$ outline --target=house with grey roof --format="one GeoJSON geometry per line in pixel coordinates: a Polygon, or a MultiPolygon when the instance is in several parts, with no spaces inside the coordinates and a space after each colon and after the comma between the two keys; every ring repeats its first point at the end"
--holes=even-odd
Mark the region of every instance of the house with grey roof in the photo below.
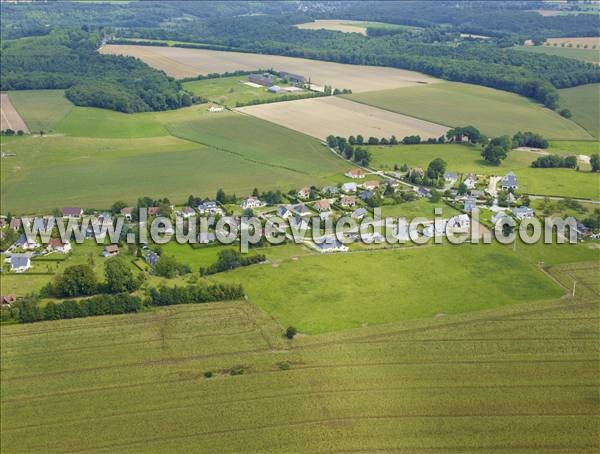
{"type": "Polygon", "coordinates": [[[344,252],[348,251],[348,247],[341,243],[336,237],[330,237],[332,238],[327,238],[323,241],[319,243],[315,243],[316,248],[319,252],[324,253],[340,252],[344,252]]]}
{"type": "Polygon", "coordinates": [[[10,267],[12,272],[20,273],[24,272],[31,268],[31,261],[29,256],[24,254],[13,254],[10,258],[10,267]]]}
{"type": "Polygon", "coordinates": [[[447,172],[445,173],[444,174],[444,178],[445,182],[449,184],[453,184],[457,182],[455,181],[458,181],[458,174],[455,172],[447,172]]]}
{"type": "Polygon", "coordinates": [[[470,212],[477,207],[476,203],[476,199],[471,197],[467,197],[464,201],[463,208],[464,211],[469,212],[470,212]]]}
{"type": "Polygon", "coordinates": [[[358,220],[362,219],[368,214],[368,210],[366,208],[362,207],[360,207],[351,214],[351,217],[358,220]]]}
{"type": "Polygon", "coordinates": [[[530,218],[534,216],[534,212],[531,208],[524,206],[520,207],[511,209],[513,215],[519,220],[523,220],[527,218],[530,218]]]}
{"type": "Polygon", "coordinates": [[[145,259],[147,263],[150,267],[154,268],[160,257],[158,254],[152,251],[149,251],[146,255],[145,259]]]}
{"type": "Polygon", "coordinates": [[[501,180],[500,185],[503,190],[514,190],[518,189],[518,181],[516,176],[511,170],[509,173],[504,176],[501,180]]]}
{"type": "Polygon", "coordinates": [[[325,195],[336,195],[339,193],[339,189],[335,186],[325,186],[322,190],[321,192],[325,195]]]}

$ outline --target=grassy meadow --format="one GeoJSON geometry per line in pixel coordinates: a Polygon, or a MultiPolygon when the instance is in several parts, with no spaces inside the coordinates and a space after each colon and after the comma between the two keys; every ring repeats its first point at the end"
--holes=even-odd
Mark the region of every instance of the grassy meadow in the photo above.
{"type": "Polygon", "coordinates": [[[600,52],[598,49],[584,48],[552,46],[516,46],[515,49],[534,53],[540,53],[568,58],[571,58],[596,64],[600,63],[600,52]]]}
{"type": "Polygon", "coordinates": [[[232,112],[208,113],[205,104],[175,111],[133,114],[124,114],[101,109],[73,107],[56,128],[57,134],[2,140],[1,150],[17,154],[3,161],[1,170],[2,212],[25,213],[43,213],[57,207],[72,205],[101,209],[109,207],[116,199],[132,203],[140,196],[168,197],[174,202],[183,202],[189,194],[212,196],[220,188],[239,195],[249,194],[253,188],[287,190],[313,184],[321,186],[330,183],[331,179],[346,171],[349,166],[334,156],[315,139],[273,124],[232,112]]]}
{"type": "MultiPolygon", "coordinates": [[[[577,278],[579,291],[575,299],[502,306],[472,314],[455,314],[360,328],[346,332],[300,337],[290,342],[281,338],[282,327],[247,301],[171,307],[135,315],[98,317],[2,327],[1,350],[3,376],[1,446],[3,452],[77,451],[146,452],[192,452],[201,446],[204,451],[271,452],[339,450],[462,451],[549,451],[558,446],[568,446],[570,452],[598,451],[597,425],[598,349],[598,274],[592,263],[550,268],[556,279],[568,288],[577,278]],[[231,376],[231,369],[242,367],[244,374],[231,376]],[[213,379],[202,376],[212,370],[213,379]]],[[[561,294],[557,284],[546,284],[531,290],[536,296],[561,294]]],[[[410,294],[397,294],[395,306],[418,304],[410,294]]],[[[457,301],[468,300],[473,281],[464,281],[457,301]]],[[[537,282],[528,271],[515,282],[537,282]]],[[[519,292],[519,286],[509,284],[503,295],[519,292]]],[[[480,306],[496,296],[485,290],[480,306]]],[[[472,272],[481,257],[472,263],[459,264],[472,272]]],[[[377,294],[361,305],[379,299],[377,294]]],[[[497,271],[487,267],[477,272],[497,271]]],[[[497,263],[510,266],[509,259],[497,263]]]]}
{"type": "Polygon", "coordinates": [[[466,145],[445,144],[443,145],[415,145],[407,146],[401,145],[389,147],[373,146],[369,147],[373,157],[371,166],[378,169],[393,170],[395,163],[399,166],[406,162],[409,167],[418,167],[427,168],[428,163],[439,157],[447,161],[447,170],[462,173],[474,172],[478,174],[491,175],[504,175],[512,170],[517,176],[519,181],[519,191],[527,193],[591,199],[600,201],[600,176],[587,170],[576,171],[572,169],[536,169],[528,167],[540,154],[524,151],[511,151],[506,159],[498,166],[489,165],[480,157],[480,148],[466,145]]]}
{"type": "Polygon", "coordinates": [[[572,116],[572,120],[576,122],[588,131],[592,135],[600,140],[600,83],[595,84],[591,84],[560,90],[560,103],[561,107],[570,109],[572,116]]]}
{"type": "Polygon", "coordinates": [[[574,122],[563,118],[555,112],[519,95],[507,92],[470,84],[444,82],[432,84],[348,95],[343,96],[351,100],[448,126],[459,126],[472,125],[478,128],[486,135],[495,136],[507,134],[511,135],[519,131],[531,131],[539,133],[548,138],[563,139],[591,139],[590,134],[574,122]]]}
{"type": "MultiPolygon", "coordinates": [[[[220,104],[232,107],[236,107],[237,103],[247,103],[256,100],[275,100],[284,96],[294,95],[294,93],[272,93],[267,91],[266,87],[254,87],[244,84],[247,80],[247,76],[236,76],[234,77],[227,77],[186,82],[183,84],[184,88],[201,97],[220,104]]],[[[296,93],[300,95],[306,94],[306,91],[296,93]]]]}
{"type": "Polygon", "coordinates": [[[359,327],[364,325],[389,323],[401,320],[434,317],[439,314],[451,314],[488,309],[499,306],[561,297],[563,291],[539,271],[535,265],[540,261],[549,264],[583,260],[592,260],[598,256],[597,251],[587,246],[549,245],[520,246],[515,253],[511,246],[492,245],[433,245],[365,253],[361,252],[301,257],[297,260],[283,261],[276,267],[261,265],[212,276],[211,280],[242,283],[251,301],[273,316],[284,326],[294,325],[302,332],[313,334],[359,327]]]}

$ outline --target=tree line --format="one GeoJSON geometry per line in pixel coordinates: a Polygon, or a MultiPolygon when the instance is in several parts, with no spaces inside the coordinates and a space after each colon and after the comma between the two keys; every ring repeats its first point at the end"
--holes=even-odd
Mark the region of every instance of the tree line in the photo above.
{"type": "Polygon", "coordinates": [[[163,72],[151,68],[140,60],[130,57],[110,55],[103,55],[97,52],[102,39],[100,34],[73,29],[51,30],[48,35],[19,40],[4,42],[0,58],[0,89],[5,90],[48,89],[66,89],[65,96],[76,105],[98,107],[129,113],[134,112],[167,110],[191,105],[199,99],[182,89],[181,83],[169,77],[163,72]]]}

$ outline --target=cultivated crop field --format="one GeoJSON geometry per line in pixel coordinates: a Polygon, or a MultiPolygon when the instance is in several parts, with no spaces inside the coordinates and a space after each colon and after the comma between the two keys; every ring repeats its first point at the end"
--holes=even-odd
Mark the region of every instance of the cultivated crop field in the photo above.
{"type": "Polygon", "coordinates": [[[33,134],[39,134],[41,130],[46,134],[56,132],[57,127],[68,113],[74,106],[70,101],[65,98],[63,90],[18,90],[10,92],[10,99],[33,134]]]}
{"type": "Polygon", "coordinates": [[[339,97],[325,97],[243,107],[239,111],[301,132],[322,139],[331,134],[345,137],[360,134],[367,138],[373,136],[378,138],[395,136],[401,140],[406,135],[419,135],[424,139],[431,137],[436,138],[445,134],[448,128],[444,126],[347,100],[339,97]]]}
{"type": "Polygon", "coordinates": [[[592,137],[587,131],[575,123],[562,117],[557,113],[521,96],[503,91],[468,84],[442,83],[348,95],[343,95],[348,99],[384,109],[423,119],[432,122],[449,126],[458,126],[473,125],[489,136],[508,134],[512,135],[518,131],[531,131],[539,133],[548,138],[565,139],[591,139],[592,137]]]}
{"type": "Polygon", "coordinates": [[[392,170],[395,165],[401,166],[405,163],[410,167],[416,167],[427,168],[428,163],[438,157],[446,160],[448,171],[502,176],[512,170],[519,179],[519,191],[532,194],[539,194],[600,200],[600,176],[585,169],[586,165],[582,164],[582,170],[578,172],[572,169],[563,169],[531,168],[530,164],[541,154],[533,152],[512,150],[508,153],[508,157],[498,166],[493,166],[485,162],[480,155],[480,148],[466,145],[444,144],[446,145],[427,145],[372,146],[368,147],[373,157],[371,164],[374,168],[392,170]]]}
{"type": "Polygon", "coordinates": [[[568,288],[577,277],[581,291],[575,299],[506,306],[471,314],[453,315],[367,327],[345,332],[282,340],[280,325],[247,302],[172,307],[142,314],[92,318],[3,327],[1,357],[3,374],[1,447],[3,452],[98,450],[126,452],[166,452],[202,450],[213,451],[292,451],[301,444],[304,450],[433,450],[450,451],[482,449],[493,452],[502,449],[548,451],[557,446],[569,446],[569,451],[592,452],[599,448],[596,432],[597,347],[598,323],[597,269],[589,263],[555,268],[549,271],[568,288]],[[233,376],[229,372],[236,366],[245,373],[233,376]],[[213,379],[202,376],[207,370],[214,373],[213,379]]]}
{"type": "Polygon", "coordinates": [[[403,87],[437,82],[437,79],[415,72],[393,68],[357,65],[351,65],[281,56],[184,48],[125,45],[107,45],[99,49],[101,53],[128,55],[142,59],[149,65],[162,70],[174,77],[179,78],[241,70],[273,69],[302,75],[317,85],[330,85],[336,88],[345,88],[357,92],[379,90],[395,87],[403,87]]]}
{"type": "Polygon", "coordinates": [[[367,27],[385,29],[417,29],[417,27],[379,22],[344,20],[326,19],[324,20],[317,20],[310,22],[295,25],[298,29],[315,30],[320,30],[322,29],[347,33],[359,33],[367,36],[367,27]]]}
{"type": "MultiPolygon", "coordinates": [[[[589,84],[576,87],[560,90],[560,101],[561,107],[565,107],[569,109],[573,115],[572,119],[583,127],[592,135],[596,138],[600,138],[600,84],[589,84]]],[[[596,152],[599,149],[597,144],[596,152]]]]}
{"type": "Polygon", "coordinates": [[[600,37],[596,36],[597,37],[570,37],[552,38],[548,38],[545,43],[553,44],[555,43],[559,45],[563,44],[567,45],[571,44],[574,48],[577,45],[583,46],[586,45],[590,47],[596,46],[596,49],[600,48],[600,37]]]}
{"type": "Polygon", "coordinates": [[[330,179],[346,171],[350,166],[334,156],[318,141],[307,136],[258,119],[232,112],[208,113],[205,105],[170,112],[127,114],[92,108],[73,107],[56,129],[57,134],[42,137],[30,136],[2,142],[1,149],[17,155],[3,160],[1,171],[2,205],[4,210],[16,213],[46,213],[55,208],[71,204],[100,209],[107,208],[119,199],[133,204],[140,196],[168,197],[174,202],[183,202],[190,193],[211,198],[219,188],[240,195],[248,194],[258,185],[261,190],[298,188],[310,184],[321,185],[330,184],[330,179]]]}
{"type": "Polygon", "coordinates": [[[13,105],[7,93],[0,93],[0,130],[12,129],[15,132],[19,130],[26,132],[30,132],[26,124],[19,113],[13,105]]]}

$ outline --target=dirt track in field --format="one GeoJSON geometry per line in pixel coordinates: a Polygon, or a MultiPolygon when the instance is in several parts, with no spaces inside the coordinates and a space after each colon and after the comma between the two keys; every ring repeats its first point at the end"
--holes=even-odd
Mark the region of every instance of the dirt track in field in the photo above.
{"type": "Polygon", "coordinates": [[[439,80],[420,73],[394,68],[344,64],[282,56],[171,47],[160,47],[129,45],[107,45],[99,49],[101,53],[133,56],[141,59],[151,66],[164,71],[171,76],[179,78],[241,70],[272,69],[301,75],[318,85],[330,85],[335,88],[350,89],[355,92],[362,92],[410,86],[421,84],[438,82],[439,80]]]}
{"type": "Polygon", "coordinates": [[[371,136],[378,138],[396,136],[399,140],[408,135],[420,135],[423,140],[432,136],[436,138],[446,133],[448,128],[444,126],[336,97],[324,97],[276,103],[248,106],[236,110],[301,132],[311,136],[323,139],[332,134],[346,137],[361,134],[366,139],[371,136]]]}
{"type": "Polygon", "coordinates": [[[1,107],[0,112],[0,130],[12,129],[14,131],[21,130],[25,132],[29,132],[27,125],[13,106],[7,93],[0,93],[0,103],[1,107]]]}

